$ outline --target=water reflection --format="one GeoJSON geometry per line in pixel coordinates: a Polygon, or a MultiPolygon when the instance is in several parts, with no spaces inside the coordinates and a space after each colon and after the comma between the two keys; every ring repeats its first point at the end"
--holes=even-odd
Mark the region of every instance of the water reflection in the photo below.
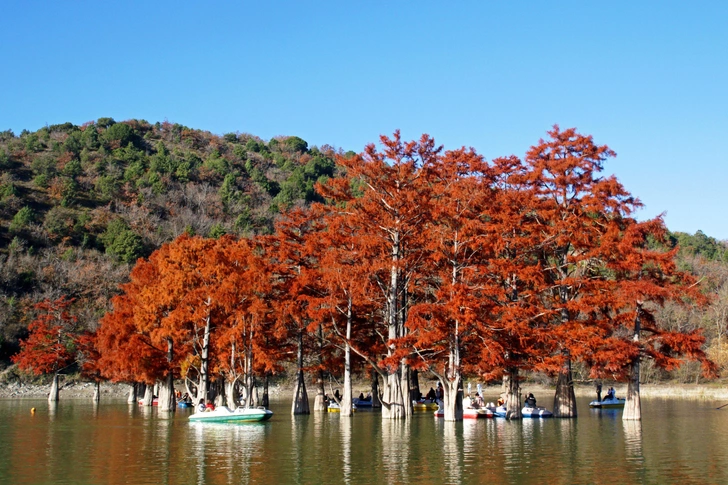
{"type": "Polygon", "coordinates": [[[445,470],[445,483],[451,483],[458,484],[462,482],[461,448],[458,437],[458,429],[462,423],[450,422],[444,422],[443,437],[443,455],[445,470]]]}
{"type": "Polygon", "coordinates": [[[0,441],[4,445],[0,460],[0,484],[61,483],[147,484],[310,483],[477,483],[728,483],[728,435],[728,414],[701,402],[644,400],[644,422],[622,422],[620,412],[584,412],[576,419],[528,420],[517,422],[495,419],[447,423],[422,413],[407,421],[382,420],[379,413],[359,413],[352,419],[341,419],[337,414],[319,413],[309,416],[291,416],[287,403],[268,423],[232,424],[188,423],[186,411],[163,417],[153,409],[102,402],[98,410],[89,402],[62,401],[54,406],[40,400],[36,402],[0,401],[0,441]]]}
{"type": "MultiPolygon", "coordinates": [[[[266,431],[266,423],[207,423],[193,422],[188,424],[192,432],[192,438],[188,445],[188,450],[195,464],[196,482],[202,484],[232,483],[241,479],[245,482],[250,480],[255,469],[254,465],[263,459],[261,450],[266,431]]],[[[160,419],[160,423],[172,423],[169,421],[160,419]]],[[[177,462],[185,457],[177,457],[173,462],[177,462]]],[[[168,436],[168,442],[175,440],[172,436],[168,436]]],[[[158,456],[163,460],[170,457],[158,456]]]]}
{"type": "Polygon", "coordinates": [[[348,484],[351,483],[352,473],[352,461],[351,457],[353,418],[344,418],[340,420],[340,440],[342,464],[343,479],[344,483],[348,484]]]}
{"type": "Polygon", "coordinates": [[[384,419],[382,422],[381,435],[382,457],[383,472],[385,481],[389,483],[409,483],[408,464],[410,456],[410,422],[405,420],[384,419]]]}

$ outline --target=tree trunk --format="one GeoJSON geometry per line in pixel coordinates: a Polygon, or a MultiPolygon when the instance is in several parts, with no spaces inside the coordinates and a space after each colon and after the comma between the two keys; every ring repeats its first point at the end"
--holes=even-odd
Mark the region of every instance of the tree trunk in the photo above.
{"type": "Polygon", "coordinates": [[[406,364],[401,363],[398,369],[388,374],[386,379],[382,402],[382,419],[405,419],[408,415],[407,408],[412,409],[412,406],[409,400],[409,382],[406,364]]]}
{"type": "Polygon", "coordinates": [[[164,381],[159,382],[159,387],[160,391],[158,399],[158,412],[176,412],[176,399],[174,385],[174,377],[172,367],[173,355],[173,341],[169,338],[167,338],[167,366],[168,364],[167,374],[164,381]]]}
{"type": "MultiPolygon", "coordinates": [[[[404,419],[412,415],[412,405],[410,400],[409,381],[409,366],[403,358],[396,370],[388,369],[384,384],[382,403],[382,419],[404,419]]],[[[392,264],[390,272],[390,280],[387,297],[387,312],[388,338],[391,343],[405,336],[403,305],[404,307],[404,283],[398,265],[401,258],[400,251],[400,238],[399,233],[395,231],[393,235],[392,250],[392,264]]],[[[393,356],[395,349],[392,344],[387,349],[388,356],[393,356]]]]}
{"type": "Polygon", "coordinates": [[[418,375],[418,370],[414,370],[409,374],[411,375],[410,384],[410,400],[415,401],[419,400],[421,392],[420,389],[418,375]]]}
{"type": "Polygon", "coordinates": [[[238,407],[240,398],[238,390],[238,378],[234,378],[231,380],[226,382],[225,396],[226,398],[226,404],[229,408],[234,409],[238,407]]]}
{"type": "Polygon", "coordinates": [[[92,400],[94,403],[98,403],[100,400],[100,383],[99,381],[95,381],[94,386],[94,392],[92,400]]]}
{"type": "Polygon", "coordinates": [[[504,388],[505,394],[506,416],[507,419],[522,419],[521,407],[522,408],[518,375],[518,368],[510,368],[504,376],[504,388]]]}
{"type": "Polygon", "coordinates": [[[454,340],[451,342],[444,382],[442,382],[443,388],[443,393],[444,419],[447,421],[459,421],[463,419],[463,401],[462,378],[460,372],[459,339],[459,322],[455,321],[454,340]]]}
{"type": "MultiPolygon", "coordinates": [[[[640,378],[640,356],[638,355],[632,363],[625,404],[623,415],[623,420],[641,420],[640,378]]],[[[642,303],[638,302],[634,328],[633,341],[638,347],[640,344],[641,318],[641,311],[642,303]]]]}
{"type": "Polygon", "coordinates": [[[299,331],[298,336],[298,350],[297,361],[298,367],[296,389],[295,387],[294,398],[292,405],[292,415],[306,414],[310,414],[310,410],[304,377],[303,366],[303,336],[302,331],[299,331]]]}
{"type": "Polygon", "coordinates": [[[255,379],[254,376],[251,380],[251,407],[256,407],[258,406],[260,402],[257,384],[255,379]]]}
{"type": "Polygon", "coordinates": [[[136,383],[132,383],[130,386],[127,402],[127,403],[132,404],[136,404],[137,402],[137,392],[136,383]]]}
{"type": "Polygon", "coordinates": [[[324,398],[325,394],[324,381],[324,374],[322,370],[318,370],[317,375],[318,375],[316,385],[316,394],[314,402],[314,411],[316,412],[320,411],[327,412],[327,405],[324,398]]]}
{"type": "Polygon", "coordinates": [[[267,372],[264,377],[263,394],[261,404],[265,409],[269,408],[269,376],[267,372]]]}
{"type": "Polygon", "coordinates": [[[340,414],[345,417],[349,417],[353,416],[352,394],[351,369],[351,348],[349,343],[351,338],[352,314],[352,300],[349,296],[347,310],[347,316],[346,333],[344,369],[344,387],[342,399],[340,406],[340,414]]]}
{"type": "MultiPolygon", "coordinates": [[[[209,398],[209,348],[210,334],[211,318],[208,309],[208,313],[205,319],[205,324],[200,359],[201,357],[200,374],[200,381],[199,381],[197,398],[207,402],[209,398]]],[[[208,308],[211,302],[209,298],[208,298],[207,302],[208,308]]]]}
{"type": "Polygon", "coordinates": [[[142,405],[145,406],[152,406],[153,404],[153,399],[154,393],[153,395],[154,386],[152,385],[147,384],[145,387],[145,391],[144,396],[142,400],[142,405]]]}
{"type": "Polygon", "coordinates": [[[569,418],[573,418],[577,417],[577,410],[576,399],[574,390],[570,355],[567,351],[565,361],[558,375],[555,397],[554,398],[554,408],[553,413],[555,417],[569,418]]]}
{"type": "Polygon", "coordinates": [[[371,388],[371,392],[372,408],[381,408],[382,406],[379,396],[379,374],[375,371],[373,371],[372,374],[371,388]]]}
{"type": "Polygon", "coordinates": [[[462,380],[458,371],[453,376],[443,382],[443,409],[445,421],[459,421],[463,420],[463,397],[462,380]]]}
{"type": "Polygon", "coordinates": [[[52,382],[48,398],[48,402],[57,402],[59,399],[59,374],[55,372],[52,382]]]}

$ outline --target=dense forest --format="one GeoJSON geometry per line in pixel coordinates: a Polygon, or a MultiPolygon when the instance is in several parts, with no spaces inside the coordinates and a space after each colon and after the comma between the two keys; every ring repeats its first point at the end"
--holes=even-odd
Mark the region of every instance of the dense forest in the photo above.
{"type": "Polygon", "coordinates": [[[277,137],[266,142],[252,135],[231,133],[220,136],[168,122],[152,124],[135,120],[117,123],[109,117],[78,126],[69,123],[47,126],[35,132],[24,131],[18,136],[9,131],[0,133],[0,352],[0,363],[8,363],[33,316],[33,304],[65,295],[75,299],[74,310],[81,328],[94,329],[120,284],[127,281],[132,263],[184,233],[214,238],[227,234],[246,236],[270,233],[281,210],[319,200],[312,187],[317,180],[335,175],[332,146],[312,147],[298,137],[277,137]]]}
{"type": "MultiPolygon", "coordinates": [[[[599,175],[612,152],[571,130],[549,132],[551,140],[532,147],[524,161],[511,156],[487,162],[471,150],[442,151],[429,136],[415,143],[383,137],[381,153],[371,144],[362,154],[309,145],[295,135],[265,141],[247,134],[214,135],[175,124],[104,119],[78,126],[66,123],[19,134],[0,132],[0,239],[2,247],[0,275],[0,359],[6,364],[53,314],[73,335],[91,335],[101,326],[157,348],[156,354],[134,356],[146,369],[93,355],[111,341],[94,346],[80,338],[73,342],[91,364],[87,375],[147,383],[197,372],[194,382],[205,396],[209,378],[242,374],[251,394],[250,375],[280,374],[282,361],[298,367],[300,389],[303,370],[348,375],[353,351],[360,369],[373,368],[385,379],[384,399],[412,375],[393,372],[398,366],[433,373],[446,384],[446,402],[465,374],[516,381],[521,370],[572,383],[572,360],[576,378],[628,378],[628,368],[618,363],[649,354],[642,367],[642,380],[696,381],[706,367],[705,354],[722,370],[728,363],[725,334],[728,324],[728,246],[704,234],[669,233],[659,220],[638,223],[629,216],[639,204],[612,178],[599,175]],[[641,326],[651,335],[640,349],[629,344],[628,328],[641,326]],[[203,298],[198,290],[215,286],[220,292],[214,311],[209,289],[203,298]],[[221,364],[247,352],[240,369],[221,364]],[[212,316],[220,319],[218,334],[209,335],[212,316]],[[482,348],[500,348],[500,354],[484,355],[482,348]],[[194,279],[183,267],[199,268],[194,279]],[[386,238],[376,242],[375,233],[384,231],[386,238]],[[358,325],[358,334],[350,337],[351,325],[358,325]],[[141,320],[157,325],[143,330],[141,320]],[[207,356],[216,344],[219,356],[207,356]],[[172,357],[172,346],[184,351],[172,357]],[[169,357],[162,348],[166,338],[169,357]]],[[[567,389],[563,415],[570,415],[567,389]]]]}

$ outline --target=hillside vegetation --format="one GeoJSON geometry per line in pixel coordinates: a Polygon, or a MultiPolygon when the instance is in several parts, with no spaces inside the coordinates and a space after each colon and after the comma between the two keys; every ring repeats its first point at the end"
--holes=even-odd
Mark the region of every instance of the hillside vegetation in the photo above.
{"type": "Polygon", "coordinates": [[[76,299],[75,310],[81,327],[94,329],[119,284],[127,280],[131,264],[183,233],[216,238],[224,234],[248,235],[271,232],[274,220],[281,210],[316,200],[313,184],[321,178],[335,176],[332,146],[311,147],[299,137],[277,137],[266,142],[254,135],[231,133],[220,136],[168,122],[152,124],[137,120],[116,122],[110,117],[77,126],[67,122],[16,135],[10,131],[0,132],[0,362],[9,360],[32,317],[32,307],[35,303],[65,295],[76,299]]]}

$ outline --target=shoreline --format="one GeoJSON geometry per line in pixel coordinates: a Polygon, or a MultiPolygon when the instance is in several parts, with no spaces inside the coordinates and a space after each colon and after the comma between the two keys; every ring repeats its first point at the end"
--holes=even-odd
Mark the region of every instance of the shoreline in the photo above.
{"type": "MultiPolygon", "coordinates": [[[[722,382],[705,384],[680,384],[668,383],[640,385],[640,395],[644,398],[676,398],[710,400],[728,400],[728,385],[722,382]]],[[[15,383],[0,383],[0,400],[46,399],[50,390],[50,384],[28,384],[13,382],[15,383]]],[[[71,380],[60,385],[60,399],[65,400],[93,399],[94,385],[90,382],[71,380]]],[[[127,399],[129,391],[129,384],[104,382],[100,384],[101,399],[127,399]]],[[[523,393],[532,392],[540,399],[546,399],[555,392],[555,386],[523,382],[520,387],[523,393]]],[[[293,392],[293,385],[276,384],[269,387],[270,396],[283,397],[293,392]]],[[[577,397],[597,397],[594,385],[578,384],[573,387],[577,397]]],[[[627,383],[604,382],[602,392],[604,396],[610,386],[614,387],[618,396],[623,397],[627,390],[627,383]]],[[[501,391],[501,386],[497,384],[483,387],[484,398],[488,400],[497,398],[501,391]]],[[[354,396],[363,390],[366,394],[366,383],[354,383],[354,396]]],[[[313,388],[307,384],[310,399],[314,397],[313,388]]],[[[420,383],[425,390],[430,385],[428,380],[420,383]]],[[[475,393],[475,385],[471,390],[475,393]]]]}

